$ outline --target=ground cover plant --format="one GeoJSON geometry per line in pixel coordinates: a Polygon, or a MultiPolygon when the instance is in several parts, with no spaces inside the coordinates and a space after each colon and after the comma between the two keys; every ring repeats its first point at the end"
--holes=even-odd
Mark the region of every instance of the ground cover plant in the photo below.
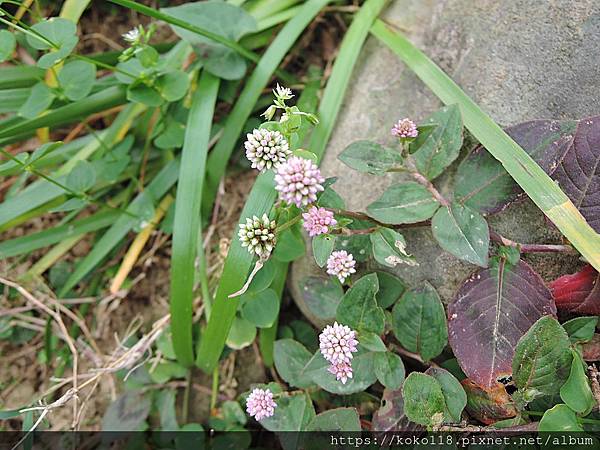
{"type": "MultiPolygon", "coordinates": [[[[290,431],[345,431],[478,432],[502,429],[514,432],[595,431],[599,421],[598,290],[600,207],[597,194],[600,127],[599,117],[558,120],[537,117],[502,129],[435,64],[395,28],[379,19],[386,1],[338,2],[324,0],[159,2],[111,1],[99,6],[102,18],[129,14],[119,39],[97,33],[114,51],[88,52],[81,34],[95,3],[69,0],[57,8],[35,0],[0,4],[0,96],[1,194],[0,352],[5,368],[0,375],[0,426],[4,430],[60,429],[234,431],[236,449],[251,446],[249,430],[290,431]],[[399,57],[445,105],[420,121],[393,110],[388,135],[353,141],[339,156],[347,171],[368,174],[373,180],[392,174],[395,182],[363,210],[350,210],[336,186],[338,173],[328,177],[320,170],[355,64],[369,34],[399,57]],[[416,228],[429,230],[440,250],[473,267],[447,304],[428,281],[412,285],[391,272],[396,267],[414,268],[423,263],[409,251],[414,244],[402,233],[416,228]],[[492,216],[525,199],[531,199],[563,237],[561,242],[520,242],[494,228],[492,216]],[[322,273],[302,280],[304,297],[319,326],[300,315],[285,289],[290,264],[309,253],[322,273]],[[532,254],[552,259],[559,253],[579,256],[579,270],[546,282],[526,260],[532,254]],[[311,41],[332,41],[329,51],[311,48],[311,41]],[[440,183],[449,170],[456,170],[451,183],[440,183]],[[31,373],[26,384],[18,370],[31,373]]],[[[301,442],[302,435],[279,435],[283,448],[319,447],[320,442],[301,442]]],[[[185,443],[156,437],[159,448],[178,448],[185,443]]]]}

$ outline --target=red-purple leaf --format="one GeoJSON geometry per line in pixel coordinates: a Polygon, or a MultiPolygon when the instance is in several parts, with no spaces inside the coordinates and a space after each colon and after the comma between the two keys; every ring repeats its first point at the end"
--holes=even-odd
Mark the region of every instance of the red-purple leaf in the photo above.
{"type": "Polygon", "coordinates": [[[517,415],[517,410],[511,398],[506,391],[505,386],[497,382],[493,387],[485,389],[468,379],[464,379],[461,383],[467,395],[467,404],[465,409],[470,416],[487,425],[493,424],[498,421],[514,417],[517,415]]]}
{"type": "Polygon", "coordinates": [[[560,160],[558,166],[554,172],[553,177],[562,189],[572,201],[595,231],[600,232],[600,115],[579,121],[574,138],[574,142],[560,160]]]}
{"type": "Polygon", "coordinates": [[[395,390],[386,389],[384,390],[380,408],[373,414],[372,423],[372,430],[385,432],[392,431],[410,431],[423,430],[423,427],[410,421],[406,416],[404,412],[404,403],[401,389],[395,390]]]}
{"type": "MultiPolygon", "coordinates": [[[[484,213],[492,213],[499,212],[524,193],[501,164],[483,146],[478,146],[461,164],[456,175],[455,196],[458,201],[484,213]]],[[[509,127],[505,130],[543,168],[547,173],[552,174],[557,167],[560,159],[572,145],[576,122],[571,121],[535,120],[522,123],[509,127]]]]}
{"type": "Polygon", "coordinates": [[[487,389],[495,386],[500,378],[512,375],[512,361],[517,342],[540,317],[551,314],[556,315],[556,308],[551,293],[541,278],[532,268],[522,261],[512,267],[502,260],[493,267],[475,272],[461,287],[452,303],[448,306],[449,322],[449,343],[464,373],[476,383],[487,389]]]}
{"type": "Polygon", "coordinates": [[[578,272],[574,274],[562,276],[550,283],[550,288],[554,296],[557,308],[562,310],[580,314],[585,314],[600,315],[600,284],[598,281],[600,275],[590,264],[578,272]]]}

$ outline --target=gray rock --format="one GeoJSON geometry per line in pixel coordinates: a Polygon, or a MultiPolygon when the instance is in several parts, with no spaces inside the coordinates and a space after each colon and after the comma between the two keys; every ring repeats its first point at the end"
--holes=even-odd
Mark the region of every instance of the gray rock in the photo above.
{"type": "MultiPolygon", "coordinates": [[[[508,0],[500,2],[496,0],[395,0],[384,14],[385,20],[402,30],[410,39],[436,62],[498,123],[508,125],[536,118],[577,118],[598,114],[600,95],[600,3],[595,0],[508,0]]],[[[362,211],[392,183],[402,179],[398,174],[376,177],[351,171],[336,158],[349,143],[359,139],[370,139],[384,143],[392,140],[389,130],[397,118],[410,117],[421,120],[441,106],[438,100],[394,54],[371,36],[362,51],[322,165],[323,175],[340,177],[334,188],[346,201],[348,209],[362,211]]],[[[428,229],[405,231],[408,248],[417,258],[420,267],[399,267],[392,271],[413,286],[426,279],[435,286],[444,300],[449,302],[460,283],[475,267],[458,261],[437,245],[428,229]]],[[[546,221],[540,211],[529,200],[515,205],[489,219],[494,228],[515,241],[534,243],[560,242],[561,237],[546,221]]],[[[526,257],[545,278],[549,279],[575,268],[578,263],[577,257],[542,256],[526,257]]],[[[294,264],[290,284],[293,296],[300,307],[310,317],[298,286],[301,280],[308,275],[323,274],[314,264],[310,254],[294,264]]],[[[442,191],[447,191],[452,182],[452,168],[435,182],[442,191]]],[[[462,159],[469,149],[463,149],[462,159]]]]}

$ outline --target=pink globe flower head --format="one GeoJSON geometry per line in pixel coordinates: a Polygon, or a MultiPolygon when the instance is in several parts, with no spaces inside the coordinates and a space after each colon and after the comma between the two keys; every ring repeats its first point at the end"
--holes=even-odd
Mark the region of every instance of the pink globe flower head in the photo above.
{"type": "Polygon", "coordinates": [[[353,255],[348,253],[344,250],[332,252],[327,261],[327,273],[337,277],[341,283],[344,283],[347,277],[356,272],[355,268],[356,262],[353,257],[353,255]]]}
{"type": "Polygon", "coordinates": [[[332,325],[325,326],[319,337],[320,344],[319,344],[321,355],[333,365],[344,363],[350,364],[353,357],[352,353],[357,351],[358,340],[356,338],[356,332],[349,327],[336,322],[332,325]]]}
{"type": "Polygon", "coordinates": [[[272,168],[276,168],[285,161],[291,153],[288,142],[279,131],[272,131],[265,129],[254,129],[252,133],[247,133],[247,139],[244,144],[246,151],[246,156],[252,164],[252,168],[255,168],[262,172],[272,168]]]}
{"type": "Polygon", "coordinates": [[[309,209],[307,213],[303,213],[302,215],[304,222],[303,226],[307,231],[310,237],[313,237],[322,234],[328,233],[331,227],[335,226],[337,222],[334,218],[333,212],[321,207],[316,207],[314,206],[309,209]]]}
{"type": "Polygon", "coordinates": [[[278,406],[273,399],[273,393],[268,389],[255,388],[248,397],[246,401],[246,409],[249,415],[253,417],[258,421],[264,418],[273,416],[275,408],[278,406]]]}
{"type": "Polygon", "coordinates": [[[322,184],[325,180],[321,174],[319,168],[310,160],[294,156],[278,167],[275,177],[276,189],[279,193],[279,198],[289,204],[295,204],[299,209],[316,201],[317,197],[317,193],[324,190],[322,184]]]}
{"type": "Polygon", "coordinates": [[[344,384],[353,376],[352,368],[350,364],[342,362],[342,363],[333,364],[329,367],[328,371],[336,376],[336,379],[344,384]]]}
{"type": "Polygon", "coordinates": [[[415,138],[418,136],[418,132],[416,124],[412,120],[405,118],[398,121],[393,127],[391,131],[392,135],[401,138],[415,138]]]}

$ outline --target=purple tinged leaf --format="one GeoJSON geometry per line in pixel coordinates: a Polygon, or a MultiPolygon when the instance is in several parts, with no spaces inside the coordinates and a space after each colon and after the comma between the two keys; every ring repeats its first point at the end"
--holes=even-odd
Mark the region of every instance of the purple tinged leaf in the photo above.
{"type": "Polygon", "coordinates": [[[464,372],[471,380],[485,388],[496,386],[498,379],[512,375],[512,361],[517,342],[541,316],[557,314],[552,295],[539,275],[522,260],[516,266],[511,266],[502,261],[488,269],[478,271],[471,275],[461,287],[452,303],[448,306],[449,322],[449,339],[450,345],[464,372]]]}
{"type": "Polygon", "coordinates": [[[478,385],[469,379],[465,379],[461,383],[466,393],[467,397],[466,411],[472,417],[487,425],[492,424],[498,421],[514,417],[517,415],[517,410],[513,401],[506,391],[504,385],[498,383],[488,388],[484,388],[478,385]]]}
{"type": "Polygon", "coordinates": [[[400,389],[396,390],[385,389],[383,395],[380,408],[373,414],[372,423],[372,430],[385,432],[392,431],[410,431],[425,430],[422,426],[409,421],[404,412],[404,402],[402,396],[402,392],[400,389]]]}

